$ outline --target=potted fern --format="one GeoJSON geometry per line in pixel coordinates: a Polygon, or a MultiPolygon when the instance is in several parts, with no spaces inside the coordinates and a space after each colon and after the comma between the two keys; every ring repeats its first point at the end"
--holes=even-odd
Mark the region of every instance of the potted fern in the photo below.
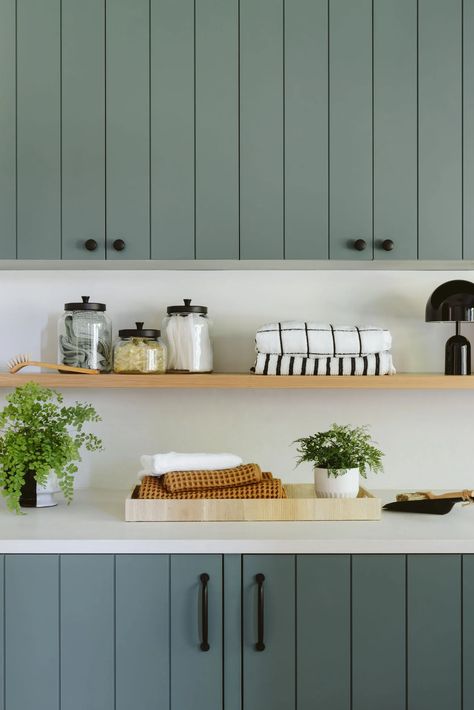
{"type": "Polygon", "coordinates": [[[48,507],[56,504],[47,485],[53,473],[56,477],[59,487],[68,503],[72,501],[74,475],[78,469],[76,464],[81,461],[80,451],[83,447],[89,451],[99,451],[102,446],[101,440],[92,433],[87,433],[83,430],[85,423],[101,421],[92,405],[77,402],[71,406],[66,406],[60,393],[32,382],[22,385],[6,396],[7,404],[0,413],[0,488],[10,510],[20,513],[20,507],[48,507]]]}
{"type": "Polygon", "coordinates": [[[378,474],[383,470],[382,461],[383,453],[375,446],[368,432],[366,427],[355,427],[333,424],[328,431],[319,432],[311,436],[301,438],[293,442],[298,445],[297,451],[299,455],[297,466],[303,462],[311,462],[314,468],[315,490],[317,496],[324,498],[354,498],[358,496],[360,477],[366,478],[368,470],[378,474]]]}

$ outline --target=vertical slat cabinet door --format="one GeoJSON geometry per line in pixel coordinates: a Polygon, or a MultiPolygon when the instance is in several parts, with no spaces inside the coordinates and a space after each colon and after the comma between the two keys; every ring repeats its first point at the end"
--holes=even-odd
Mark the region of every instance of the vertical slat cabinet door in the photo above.
{"type": "Polygon", "coordinates": [[[0,259],[14,259],[16,255],[16,125],[15,96],[16,32],[15,9],[16,5],[15,0],[0,0],[0,213],[2,217],[2,228],[0,232],[0,259]]]}
{"type": "Polygon", "coordinates": [[[113,260],[150,259],[150,174],[149,170],[150,156],[149,65],[149,0],[112,0],[106,2],[106,159],[107,202],[106,217],[107,230],[106,257],[113,260]]]}
{"type": "Polygon", "coordinates": [[[62,0],[62,255],[63,259],[105,259],[105,130],[104,3],[97,0],[62,0]]]}
{"type": "Polygon", "coordinates": [[[358,259],[367,260],[373,257],[372,189],[372,0],[332,0],[329,6],[329,78],[330,94],[329,121],[330,145],[330,259],[358,259]]]}
{"type": "Polygon", "coordinates": [[[17,204],[18,214],[17,231],[18,247],[17,254],[19,259],[61,259],[60,150],[60,0],[21,0],[17,5],[17,204]]]}
{"type": "Polygon", "coordinates": [[[115,691],[114,680],[114,557],[110,555],[80,555],[62,555],[60,571],[61,677],[61,710],[114,710],[115,691]]]}
{"type": "Polygon", "coordinates": [[[474,685],[472,681],[472,670],[474,667],[474,555],[463,555],[463,587],[462,591],[463,605],[462,613],[463,627],[463,647],[462,651],[463,661],[463,702],[462,707],[467,709],[474,707],[474,685]]]}
{"type": "Polygon", "coordinates": [[[464,0],[463,5],[463,166],[464,170],[463,179],[464,198],[463,203],[464,214],[463,237],[463,258],[468,259],[474,259],[474,201],[471,197],[474,193],[474,40],[474,0],[464,0]]]}
{"type": "Polygon", "coordinates": [[[242,710],[242,653],[241,638],[242,608],[241,581],[242,569],[241,556],[236,554],[228,554],[223,557],[223,569],[224,579],[223,583],[224,605],[224,698],[223,707],[227,710],[242,710]]]}
{"type": "Polygon", "coordinates": [[[352,710],[406,710],[406,637],[405,633],[406,607],[406,579],[405,574],[406,558],[402,555],[356,555],[352,559],[352,710]]]}
{"type": "Polygon", "coordinates": [[[408,708],[419,710],[461,710],[461,557],[457,555],[409,555],[407,565],[407,690],[408,708]]]}
{"type": "Polygon", "coordinates": [[[461,0],[419,0],[419,231],[419,259],[462,259],[462,254],[462,4],[461,0]]]}
{"type": "Polygon", "coordinates": [[[328,259],[328,4],[327,0],[286,0],[284,23],[285,63],[284,71],[285,91],[285,258],[290,259],[328,259]]]}
{"type": "Polygon", "coordinates": [[[417,0],[378,0],[374,4],[374,204],[374,255],[377,260],[416,259],[418,251],[417,238],[417,0]]]}
{"type": "Polygon", "coordinates": [[[238,142],[238,0],[200,0],[196,5],[196,231],[196,259],[239,259],[239,199],[238,142]]]}
{"type": "Polygon", "coordinates": [[[245,555],[243,561],[243,710],[261,710],[266,707],[275,710],[286,710],[295,707],[295,557],[291,555],[245,555]]]}
{"type": "Polygon", "coordinates": [[[0,557],[0,710],[5,710],[5,645],[4,641],[5,627],[5,599],[4,595],[5,589],[5,558],[2,554],[0,557]]]}
{"type": "Polygon", "coordinates": [[[314,710],[318,708],[331,708],[331,710],[349,710],[351,706],[351,618],[350,557],[346,555],[299,555],[297,559],[296,576],[297,597],[296,601],[297,617],[297,710],[314,710]]]}
{"type": "Polygon", "coordinates": [[[169,557],[165,555],[117,555],[116,560],[116,710],[169,710],[170,697],[169,686],[170,623],[169,618],[170,605],[169,594],[169,557]]]}
{"type": "Polygon", "coordinates": [[[182,710],[189,708],[212,710],[221,710],[223,705],[223,692],[222,559],[221,555],[199,555],[172,555],[171,560],[171,589],[170,593],[171,607],[171,710],[182,710]]]}
{"type": "Polygon", "coordinates": [[[240,258],[245,259],[284,259],[284,233],[283,205],[284,195],[283,104],[283,0],[240,0],[240,239],[240,258]]]}
{"type": "Polygon", "coordinates": [[[54,555],[12,555],[5,558],[5,707],[9,710],[59,710],[60,705],[59,658],[59,557],[54,555]]]}
{"type": "Polygon", "coordinates": [[[194,75],[195,29],[194,0],[151,0],[151,251],[153,259],[195,259],[195,90],[194,75]]]}

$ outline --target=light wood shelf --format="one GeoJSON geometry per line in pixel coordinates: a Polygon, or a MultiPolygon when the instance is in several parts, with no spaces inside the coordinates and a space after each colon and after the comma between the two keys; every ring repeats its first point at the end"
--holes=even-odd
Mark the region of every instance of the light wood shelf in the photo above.
{"type": "Polygon", "coordinates": [[[178,374],[154,375],[89,375],[34,373],[23,372],[18,374],[0,373],[0,388],[14,388],[30,381],[58,389],[175,389],[179,388],[196,389],[327,389],[422,390],[436,389],[449,390],[465,390],[474,389],[474,376],[447,376],[435,373],[402,373],[391,376],[265,376],[248,373],[178,374]]]}

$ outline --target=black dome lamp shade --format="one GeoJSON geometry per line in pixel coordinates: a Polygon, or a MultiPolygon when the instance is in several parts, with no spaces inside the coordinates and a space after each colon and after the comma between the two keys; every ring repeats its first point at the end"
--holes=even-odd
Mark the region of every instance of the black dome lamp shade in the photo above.
{"type": "Polygon", "coordinates": [[[456,334],[447,340],[445,356],[445,375],[471,375],[471,348],[469,340],[460,334],[460,322],[474,322],[474,282],[462,280],[453,280],[444,283],[435,289],[428,300],[426,307],[425,322],[456,322],[456,334]]]}

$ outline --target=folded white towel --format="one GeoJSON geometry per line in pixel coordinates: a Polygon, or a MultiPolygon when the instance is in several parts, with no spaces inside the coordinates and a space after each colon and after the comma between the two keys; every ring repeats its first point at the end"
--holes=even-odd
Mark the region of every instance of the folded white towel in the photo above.
{"type": "Polygon", "coordinates": [[[161,454],[149,455],[142,455],[140,459],[142,466],[142,474],[147,475],[161,475],[173,471],[216,470],[236,467],[243,463],[242,459],[235,455],[227,453],[212,454],[200,453],[184,453],[170,452],[161,454]]]}
{"type": "Polygon", "coordinates": [[[266,375],[355,375],[391,375],[396,373],[392,360],[391,353],[383,352],[359,357],[344,357],[306,358],[298,356],[267,354],[258,353],[255,365],[255,373],[266,375]]]}
{"type": "Polygon", "coordinates": [[[391,350],[392,338],[388,330],[370,326],[333,326],[329,324],[320,324],[312,322],[289,321],[278,323],[271,323],[263,326],[256,332],[256,352],[267,354],[292,355],[299,355],[304,357],[341,356],[362,356],[391,350]]]}

